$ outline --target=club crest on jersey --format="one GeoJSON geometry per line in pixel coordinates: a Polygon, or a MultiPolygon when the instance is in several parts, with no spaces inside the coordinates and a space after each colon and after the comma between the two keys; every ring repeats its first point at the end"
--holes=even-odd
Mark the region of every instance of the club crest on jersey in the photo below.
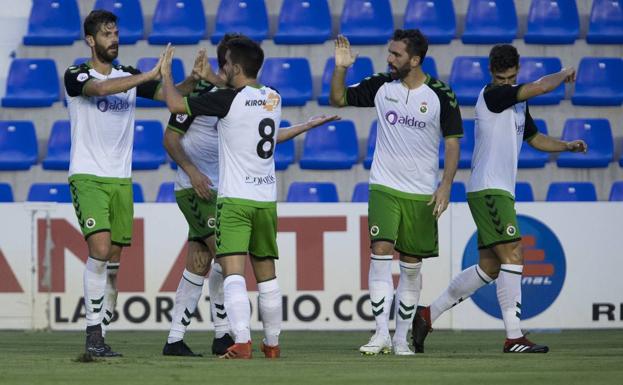
{"type": "Polygon", "coordinates": [[[511,224],[508,224],[506,228],[506,232],[508,236],[514,236],[516,233],[517,232],[516,227],[511,224]]]}
{"type": "Polygon", "coordinates": [[[176,117],[176,121],[179,123],[183,123],[187,120],[188,116],[187,114],[177,114],[176,117]]]}
{"type": "Polygon", "coordinates": [[[209,228],[215,228],[216,226],[216,222],[215,218],[209,218],[207,224],[209,228]]]}
{"type": "Polygon", "coordinates": [[[88,229],[92,229],[96,224],[96,222],[94,218],[89,218],[85,221],[85,225],[88,229]]]}
{"type": "Polygon", "coordinates": [[[370,235],[373,236],[377,236],[379,234],[380,230],[378,226],[376,225],[374,225],[370,227],[370,235]]]}
{"type": "Polygon", "coordinates": [[[77,79],[79,82],[83,82],[87,80],[89,77],[89,75],[85,73],[80,73],[79,75],[78,73],[77,79]]]}
{"type": "Polygon", "coordinates": [[[427,114],[428,110],[427,104],[426,102],[422,102],[419,109],[420,113],[425,114],[427,114]]]}

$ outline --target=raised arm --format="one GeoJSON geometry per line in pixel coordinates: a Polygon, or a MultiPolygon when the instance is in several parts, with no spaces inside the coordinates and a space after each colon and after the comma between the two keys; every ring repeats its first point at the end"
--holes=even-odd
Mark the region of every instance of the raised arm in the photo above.
{"type": "Polygon", "coordinates": [[[339,34],[335,42],[335,66],[331,80],[330,101],[331,105],[338,107],[342,107],[347,105],[345,95],[346,90],[345,83],[345,75],[348,68],[355,62],[357,55],[353,54],[348,39],[344,36],[339,34]]]}
{"type": "Polygon", "coordinates": [[[519,90],[517,96],[518,101],[524,101],[542,94],[548,93],[556,89],[561,84],[564,82],[569,83],[575,81],[575,69],[572,67],[568,68],[564,68],[558,72],[544,76],[533,82],[522,85],[519,90]]]}
{"type": "Polygon", "coordinates": [[[341,119],[338,115],[327,116],[324,115],[310,118],[307,122],[295,125],[288,127],[281,128],[278,130],[277,143],[280,143],[291,139],[311,129],[319,126],[329,122],[341,119]]]}
{"type": "Polygon", "coordinates": [[[186,107],[183,97],[175,87],[171,74],[171,64],[174,52],[174,48],[168,46],[165,52],[160,69],[162,77],[162,87],[161,89],[168,108],[171,113],[178,114],[187,114],[186,107]]]}

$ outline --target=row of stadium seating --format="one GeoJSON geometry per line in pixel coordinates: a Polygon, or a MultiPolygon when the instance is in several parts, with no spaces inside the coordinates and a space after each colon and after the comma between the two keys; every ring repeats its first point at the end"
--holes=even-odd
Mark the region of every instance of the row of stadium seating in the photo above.
{"type": "MultiPolygon", "coordinates": [[[[278,18],[277,32],[272,38],[276,44],[319,44],[332,37],[331,11],[327,0],[284,0],[278,18]]],[[[152,31],[147,38],[149,44],[195,44],[206,37],[206,18],[201,0],[159,0],[152,19],[152,31]]],[[[81,38],[81,22],[77,0],[34,0],[29,20],[28,31],[22,42],[26,45],[68,45],[81,38]]],[[[530,44],[571,44],[580,36],[580,21],[575,0],[531,0],[524,40],[530,44]]],[[[465,29],[461,37],[464,44],[510,43],[518,35],[518,18],[513,0],[470,0],[465,17],[465,29]]],[[[395,28],[392,9],[390,0],[345,0],[340,15],[339,31],[350,38],[351,44],[385,44],[395,28]]],[[[258,41],[269,39],[269,18],[264,0],[221,0],[216,15],[214,32],[209,38],[215,45],[228,31],[239,31],[258,41]]],[[[456,35],[456,18],[452,0],[409,0],[404,11],[403,28],[421,28],[433,44],[448,44],[456,35]]],[[[586,39],[591,44],[623,44],[623,12],[619,0],[593,0],[590,16],[590,22],[586,39]]],[[[121,44],[133,44],[144,38],[144,20],[140,0],[96,0],[94,9],[109,9],[119,16],[121,44]]]]}
{"type": "MultiPolygon", "coordinates": [[[[329,182],[293,182],[288,189],[287,202],[339,202],[336,184],[329,182]]],[[[545,201],[583,201],[588,202],[598,200],[594,185],[589,182],[554,182],[549,185],[545,201]]],[[[65,203],[71,203],[71,197],[69,185],[65,183],[34,183],[30,187],[26,201],[39,201],[65,203]]],[[[535,200],[532,187],[528,182],[517,182],[516,187],[516,202],[531,202],[535,200]]],[[[174,182],[165,182],[160,185],[155,202],[175,202],[174,182]]],[[[352,194],[351,202],[367,202],[369,197],[368,182],[360,182],[355,187],[352,194]]],[[[450,198],[450,202],[466,202],[466,188],[464,182],[453,182],[450,198]]],[[[609,197],[609,201],[623,201],[623,181],[617,181],[612,184],[609,197]]],[[[0,202],[14,202],[11,185],[7,183],[0,183],[0,202]]],[[[133,183],[134,202],[139,203],[145,202],[141,184],[133,183]]]]}
{"type": "MultiPolygon", "coordinates": [[[[11,63],[8,76],[5,96],[2,100],[2,107],[47,107],[60,100],[62,94],[59,85],[59,76],[55,62],[51,59],[25,59],[14,59],[11,63]]],[[[623,104],[623,58],[587,57],[580,60],[577,75],[577,80],[571,101],[576,105],[615,106],[623,104]]],[[[274,87],[280,91],[284,106],[303,106],[312,99],[313,93],[312,74],[309,62],[306,58],[267,58],[259,77],[260,83],[274,87]]],[[[475,105],[479,93],[483,86],[491,81],[487,57],[471,57],[457,56],[454,60],[448,81],[461,105],[475,105]]],[[[559,71],[562,67],[560,59],[552,57],[521,57],[518,83],[533,81],[546,74],[559,71]]],[[[347,73],[346,84],[355,84],[374,72],[372,60],[368,57],[359,57],[347,73]]],[[[329,105],[330,82],[334,66],[334,58],[327,59],[322,78],[321,91],[317,98],[319,105],[329,105]]],[[[565,98],[565,87],[561,84],[555,91],[532,99],[530,104],[543,105],[555,105],[565,98]]],[[[179,59],[174,59],[172,66],[172,72],[175,80],[179,82],[185,77],[184,63],[179,59]]],[[[155,64],[158,58],[140,58],[137,63],[137,68],[143,71],[149,71],[155,64]]],[[[438,78],[435,60],[428,56],[423,63],[423,70],[438,78]]],[[[163,103],[140,98],[137,102],[137,107],[164,107],[163,103]]],[[[78,58],[74,63],[83,63],[88,59],[78,58]]],[[[214,60],[212,64],[217,69],[217,64],[214,60]]]]}
{"type": "MultiPolygon", "coordinates": [[[[308,132],[304,138],[302,155],[299,162],[300,169],[321,170],[332,170],[349,169],[359,162],[359,143],[354,123],[349,120],[341,120],[324,125],[308,132]]],[[[607,168],[614,157],[614,142],[609,121],[605,119],[567,119],[562,132],[562,140],[571,140],[582,139],[587,142],[590,151],[585,154],[564,152],[558,155],[556,162],[559,168],[607,168]]],[[[0,170],[8,171],[25,170],[38,163],[38,148],[34,123],[27,121],[0,121],[0,170]]],[[[158,120],[137,120],[135,124],[133,159],[132,164],[133,170],[156,170],[167,161],[165,149],[162,144],[163,136],[163,126],[158,120]]],[[[46,170],[68,170],[71,141],[69,120],[61,120],[54,123],[48,140],[46,156],[42,159],[42,168],[46,170]]],[[[474,119],[463,119],[464,136],[461,140],[461,153],[459,161],[459,168],[470,169],[474,145],[474,119]]],[[[550,160],[550,154],[538,151],[526,144],[522,148],[519,158],[519,168],[543,168],[550,160]]],[[[277,145],[275,154],[276,170],[284,170],[296,161],[294,141],[291,140],[277,145]]],[[[377,132],[377,120],[371,124],[367,142],[366,155],[363,161],[363,167],[370,169],[375,148],[377,132]]],[[[535,122],[540,132],[547,134],[548,130],[545,121],[536,118],[535,122]]],[[[439,163],[443,167],[444,146],[442,141],[440,148],[439,163]]],[[[282,127],[289,126],[290,122],[284,120],[280,123],[282,127]]],[[[618,162],[623,168],[623,154],[618,162]]]]}

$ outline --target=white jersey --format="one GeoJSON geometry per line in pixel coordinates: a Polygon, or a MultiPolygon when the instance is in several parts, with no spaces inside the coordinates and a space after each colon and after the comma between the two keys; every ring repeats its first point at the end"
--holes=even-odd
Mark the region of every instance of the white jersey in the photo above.
{"type": "Polygon", "coordinates": [[[218,198],[236,198],[239,203],[262,207],[266,203],[276,203],[276,181],[274,161],[275,144],[281,117],[281,97],[275,90],[264,86],[258,88],[247,86],[237,90],[221,89],[198,96],[185,98],[189,116],[203,115],[219,117],[217,128],[219,136],[219,179],[218,198]]]}
{"type": "Polygon", "coordinates": [[[67,69],[64,77],[71,128],[71,146],[69,175],[80,174],[87,174],[102,177],[131,178],[131,170],[135,113],[135,102],[137,94],[144,97],[153,98],[158,82],[148,82],[140,86],[121,93],[105,96],[83,96],[83,87],[91,79],[104,80],[134,75],[141,72],[131,67],[113,66],[111,73],[107,75],[100,74],[86,63],[76,66],[72,66],[67,69]]]}
{"type": "Polygon", "coordinates": [[[438,186],[439,158],[439,146],[442,138],[461,137],[463,133],[460,111],[453,92],[443,83],[427,75],[426,82],[416,89],[409,89],[399,80],[392,80],[390,74],[377,74],[366,79],[357,85],[348,88],[345,96],[347,104],[351,106],[370,107],[375,105],[378,119],[376,148],[370,173],[370,186],[379,185],[404,193],[427,196],[432,195],[438,186]]]}
{"type": "Polygon", "coordinates": [[[475,109],[475,145],[472,162],[472,171],[467,186],[467,192],[476,192],[489,189],[502,190],[514,197],[518,160],[523,140],[529,140],[538,133],[537,128],[529,113],[527,101],[517,101],[517,96],[520,86],[501,85],[503,86],[488,85],[480,92],[475,109]]]}

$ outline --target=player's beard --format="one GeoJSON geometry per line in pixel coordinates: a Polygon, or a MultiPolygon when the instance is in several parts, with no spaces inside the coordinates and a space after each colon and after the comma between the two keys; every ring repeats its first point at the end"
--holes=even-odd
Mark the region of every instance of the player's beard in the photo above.
{"type": "Polygon", "coordinates": [[[111,63],[117,58],[118,54],[118,44],[113,44],[108,47],[104,47],[96,44],[95,47],[95,52],[98,59],[99,60],[104,63],[111,63]]]}
{"type": "Polygon", "coordinates": [[[394,65],[389,65],[390,69],[394,70],[389,72],[393,80],[401,80],[405,78],[409,73],[411,69],[411,68],[408,62],[406,64],[399,68],[392,66],[394,65]]]}

